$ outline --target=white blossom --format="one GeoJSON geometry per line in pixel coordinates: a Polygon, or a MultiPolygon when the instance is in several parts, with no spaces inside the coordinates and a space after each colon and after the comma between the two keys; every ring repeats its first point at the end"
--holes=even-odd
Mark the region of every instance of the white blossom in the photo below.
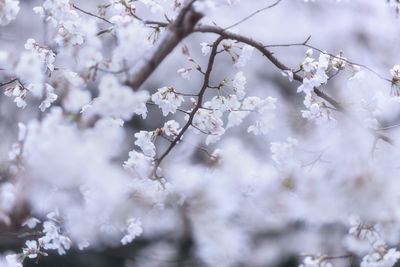
{"type": "Polygon", "coordinates": [[[6,256],[6,260],[9,265],[13,267],[23,267],[22,263],[21,256],[16,254],[11,254],[6,256]]]}
{"type": "Polygon", "coordinates": [[[390,267],[394,266],[400,257],[400,252],[398,251],[394,248],[387,250],[385,250],[385,248],[383,253],[379,251],[375,251],[363,257],[362,261],[360,265],[362,267],[390,267]]]}
{"type": "Polygon", "coordinates": [[[26,220],[22,223],[22,226],[29,226],[27,227],[31,229],[35,228],[38,223],[40,223],[40,220],[36,219],[38,218],[32,217],[26,220]]]}
{"type": "Polygon", "coordinates": [[[179,127],[179,123],[174,120],[170,120],[165,123],[163,129],[164,129],[164,133],[168,136],[176,136],[178,135],[180,131],[179,127]]]}
{"type": "Polygon", "coordinates": [[[202,42],[201,44],[200,42],[202,54],[205,56],[207,56],[211,51],[211,47],[208,43],[202,42]]]}
{"type": "Polygon", "coordinates": [[[54,88],[50,85],[46,83],[45,86],[45,98],[41,103],[39,106],[39,109],[43,112],[48,108],[50,107],[52,103],[56,101],[58,97],[54,92],[54,88]]]}
{"type": "Polygon", "coordinates": [[[141,178],[145,179],[150,177],[152,170],[152,158],[144,155],[133,150],[129,152],[129,156],[128,160],[124,162],[123,166],[124,168],[129,170],[135,175],[139,178],[141,178]]]}
{"type": "Polygon", "coordinates": [[[161,109],[164,116],[168,115],[170,113],[175,113],[177,109],[181,104],[184,100],[182,96],[176,93],[172,87],[163,87],[158,89],[156,93],[151,96],[152,101],[161,109]]]}

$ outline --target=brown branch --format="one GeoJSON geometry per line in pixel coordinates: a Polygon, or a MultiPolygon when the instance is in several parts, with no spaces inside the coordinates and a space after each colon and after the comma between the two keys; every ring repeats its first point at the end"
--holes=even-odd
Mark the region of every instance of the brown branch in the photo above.
{"type": "MultiPolygon", "coordinates": [[[[249,45],[257,49],[275,65],[279,69],[283,71],[286,70],[292,70],[286,66],[275,57],[272,52],[267,49],[263,44],[252,39],[241,35],[230,32],[228,32],[223,29],[219,27],[213,26],[199,26],[194,29],[195,32],[210,33],[215,33],[221,36],[225,39],[232,39],[249,45]]],[[[334,99],[317,88],[314,89],[315,94],[325,100],[338,110],[343,111],[344,110],[340,103],[335,100],[334,99]]],[[[293,72],[293,79],[298,81],[302,83],[304,79],[299,75],[293,72]]]]}
{"type": "Polygon", "coordinates": [[[153,171],[153,175],[158,179],[156,172],[158,168],[163,160],[179,142],[184,134],[192,124],[194,117],[201,106],[203,101],[204,95],[208,86],[215,58],[217,54],[217,48],[220,43],[224,38],[220,36],[214,43],[212,49],[209,59],[207,69],[205,73],[204,78],[203,84],[198,94],[198,100],[195,107],[194,107],[189,116],[188,122],[184,125],[179,133],[163,154],[157,159],[156,158],[153,171]]]}
{"type": "Polygon", "coordinates": [[[96,35],[96,36],[100,36],[101,35],[112,31],[113,29],[113,27],[110,27],[110,28],[99,31],[96,35]]]}
{"type": "MultiPolygon", "coordinates": [[[[247,37],[226,31],[222,28],[214,26],[210,26],[204,25],[196,26],[196,23],[204,16],[193,9],[192,4],[197,0],[191,0],[181,11],[176,19],[167,29],[167,31],[159,42],[137,66],[134,72],[132,81],[125,83],[137,91],[141,86],[161,63],[171,52],[185,37],[194,32],[209,33],[214,33],[219,35],[219,37],[213,46],[208,65],[207,70],[204,74],[204,84],[198,95],[199,97],[198,102],[190,114],[189,119],[178,135],[163,154],[155,162],[153,171],[153,175],[157,178],[157,169],[163,160],[177,144],[181,139],[183,135],[191,125],[195,114],[201,106],[204,93],[209,86],[209,79],[215,57],[218,53],[217,48],[219,43],[224,39],[230,39],[250,45],[260,51],[269,61],[282,71],[291,69],[278,60],[263,44],[247,37]]],[[[330,103],[336,110],[347,113],[340,103],[316,87],[314,87],[314,93],[319,97],[330,103]]],[[[392,143],[391,139],[372,130],[371,131],[374,136],[387,142],[392,143]]],[[[293,79],[301,83],[303,82],[303,78],[295,72],[293,75],[293,79]]],[[[306,41],[299,45],[307,45],[310,36],[306,41]]]]}
{"type": "MultiPolygon", "coordinates": [[[[226,31],[220,27],[212,26],[198,26],[193,30],[196,32],[209,33],[213,33],[217,34],[225,39],[230,39],[238,41],[249,45],[255,48],[265,56],[269,59],[269,61],[282,71],[291,69],[278,60],[273,54],[273,53],[266,48],[263,44],[252,39],[241,35],[226,31]]],[[[325,93],[318,88],[314,86],[314,93],[319,97],[325,100],[329,103],[336,109],[349,116],[350,116],[342,106],[342,105],[330,96],[325,93]]],[[[375,137],[391,144],[394,142],[388,137],[373,130],[369,130],[375,137]]],[[[303,82],[303,78],[299,75],[297,73],[293,73],[293,79],[301,83],[303,82]]],[[[307,43],[310,38],[309,38],[303,43],[303,45],[307,43]]]]}
{"type": "Polygon", "coordinates": [[[193,29],[196,24],[203,16],[203,15],[195,11],[192,5],[196,0],[192,0],[184,7],[183,7],[175,21],[171,24],[168,27],[162,38],[158,41],[158,45],[155,46],[142,61],[138,63],[134,70],[132,80],[126,83],[136,91],[148,78],[160,64],[186,36],[193,32],[193,29]]]}

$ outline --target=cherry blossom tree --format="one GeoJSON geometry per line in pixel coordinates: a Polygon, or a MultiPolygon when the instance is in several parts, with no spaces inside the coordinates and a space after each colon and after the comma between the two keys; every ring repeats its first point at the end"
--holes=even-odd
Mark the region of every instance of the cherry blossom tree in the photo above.
{"type": "Polygon", "coordinates": [[[3,93],[0,99],[0,128],[3,138],[0,161],[0,223],[6,242],[1,242],[0,266],[25,266],[69,253],[116,253],[125,266],[278,266],[286,259],[293,259],[293,266],[310,267],[348,266],[377,267],[394,267],[400,258],[400,173],[399,168],[400,70],[398,50],[400,28],[398,24],[400,1],[316,0],[241,1],[237,0],[25,0],[0,0],[0,87],[3,93]]]}

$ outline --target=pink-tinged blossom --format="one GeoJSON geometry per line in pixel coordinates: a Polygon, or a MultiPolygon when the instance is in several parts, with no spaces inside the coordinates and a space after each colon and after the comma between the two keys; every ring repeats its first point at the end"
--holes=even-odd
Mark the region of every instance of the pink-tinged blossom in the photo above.
{"type": "Polygon", "coordinates": [[[174,120],[170,120],[165,123],[163,129],[164,129],[164,133],[168,136],[176,136],[178,135],[180,131],[179,127],[179,123],[174,120]]]}
{"type": "Polygon", "coordinates": [[[7,96],[11,97],[15,97],[13,102],[16,103],[17,107],[21,108],[25,108],[27,104],[26,102],[27,92],[26,88],[24,87],[18,82],[14,87],[10,87],[5,90],[4,94],[7,96]]]}
{"type": "Polygon", "coordinates": [[[45,67],[43,68],[44,70],[48,69],[51,73],[54,69],[55,55],[53,51],[48,48],[39,45],[34,39],[30,38],[25,44],[25,49],[32,52],[32,53],[37,55],[38,56],[45,67]]]}
{"type": "Polygon", "coordinates": [[[398,78],[400,79],[400,65],[396,65],[390,70],[390,74],[393,76],[391,77],[398,78]]]}
{"type": "Polygon", "coordinates": [[[181,75],[181,77],[187,80],[190,80],[190,76],[191,74],[192,68],[180,68],[182,69],[178,69],[177,72],[177,73],[181,75]]]}
{"type": "Polygon", "coordinates": [[[77,113],[81,110],[83,106],[89,103],[91,99],[91,96],[89,91],[76,89],[71,89],[63,99],[63,105],[66,110],[70,112],[77,113]]]}
{"type": "MultiPolygon", "coordinates": [[[[203,133],[207,135],[206,144],[214,143],[219,140],[221,135],[225,134],[225,130],[223,126],[223,122],[221,118],[222,112],[218,110],[212,110],[211,102],[205,103],[206,109],[199,109],[195,114],[193,118],[192,124],[194,127],[193,129],[195,133],[203,133]]],[[[187,120],[187,115],[186,118],[187,120]]]]}
{"type": "Polygon", "coordinates": [[[141,2],[146,5],[145,6],[149,8],[152,13],[160,13],[164,12],[164,9],[160,3],[157,2],[159,1],[153,0],[139,0],[139,2],[141,2]]]}
{"type": "Polygon", "coordinates": [[[302,64],[302,68],[303,68],[305,72],[310,72],[314,70],[315,68],[315,63],[313,58],[306,57],[303,62],[302,64]]]}
{"type": "Polygon", "coordinates": [[[164,116],[168,115],[170,113],[174,114],[179,106],[184,102],[184,98],[180,95],[174,91],[175,90],[171,87],[163,87],[158,89],[156,93],[151,96],[151,100],[161,109],[164,116]]]}
{"type": "Polygon", "coordinates": [[[38,246],[37,241],[33,240],[28,240],[25,242],[26,248],[23,249],[24,256],[25,254],[27,257],[32,259],[37,257],[38,251],[38,246]]]}

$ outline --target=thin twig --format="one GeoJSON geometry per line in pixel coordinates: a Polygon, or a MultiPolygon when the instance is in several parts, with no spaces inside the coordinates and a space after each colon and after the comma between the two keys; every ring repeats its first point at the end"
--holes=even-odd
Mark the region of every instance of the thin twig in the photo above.
{"type": "Polygon", "coordinates": [[[3,87],[4,86],[12,83],[18,81],[18,78],[15,78],[7,82],[5,82],[0,84],[0,87],[3,87]]]}
{"type": "Polygon", "coordinates": [[[115,25],[113,23],[106,19],[102,17],[92,13],[84,10],[78,7],[74,4],[72,4],[72,7],[83,13],[93,17],[97,18],[106,22],[111,25],[115,25]]]}
{"type": "Polygon", "coordinates": [[[239,21],[223,29],[226,30],[230,29],[242,23],[251,18],[257,14],[263,11],[271,8],[279,4],[282,0],[279,0],[274,3],[266,7],[260,9],[252,13],[246,17],[239,21]]]}

